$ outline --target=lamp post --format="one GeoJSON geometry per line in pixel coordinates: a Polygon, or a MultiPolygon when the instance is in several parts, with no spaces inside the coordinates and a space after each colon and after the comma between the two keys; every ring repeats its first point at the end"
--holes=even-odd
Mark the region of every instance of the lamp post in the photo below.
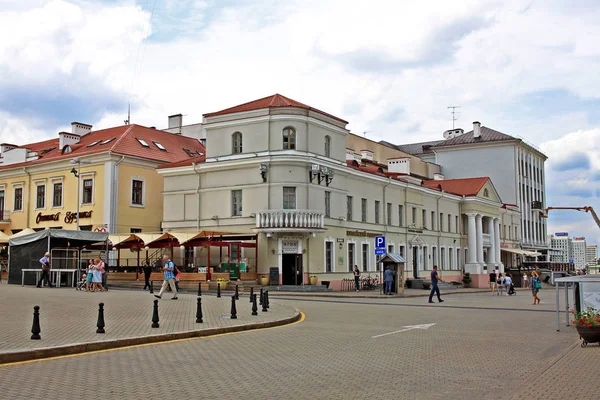
{"type": "Polygon", "coordinates": [[[76,230],[79,230],[79,224],[80,202],[81,179],[80,172],[81,164],[90,164],[90,161],[83,161],[79,158],[75,158],[70,161],[72,165],[73,164],[77,164],[77,170],[74,166],[70,172],[78,179],[77,190],[77,204],[76,225],[76,230]]]}

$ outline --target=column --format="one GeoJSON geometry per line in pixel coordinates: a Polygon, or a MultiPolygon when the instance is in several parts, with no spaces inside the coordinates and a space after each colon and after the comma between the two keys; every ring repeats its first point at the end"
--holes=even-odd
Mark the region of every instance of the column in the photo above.
{"type": "Polygon", "coordinates": [[[496,255],[496,247],[495,230],[495,226],[494,219],[486,216],[487,225],[487,229],[489,233],[490,237],[490,248],[488,254],[488,263],[490,267],[495,267],[497,262],[496,255]]]}
{"type": "Polygon", "coordinates": [[[500,266],[500,270],[502,271],[501,253],[500,238],[500,219],[498,218],[494,218],[494,227],[495,239],[496,261],[499,266],[500,266]]]}
{"type": "Polygon", "coordinates": [[[482,214],[477,214],[475,219],[476,221],[476,248],[477,262],[480,264],[484,264],[483,245],[483,241],[482,218],[482,214]]]}
{"type": "Polygon", "coordinates": [[[467,262],[473,264],[477,263],[476,242],[476,214],[472,213],[467,213],[468,221],[468,258],[467,262]]]}

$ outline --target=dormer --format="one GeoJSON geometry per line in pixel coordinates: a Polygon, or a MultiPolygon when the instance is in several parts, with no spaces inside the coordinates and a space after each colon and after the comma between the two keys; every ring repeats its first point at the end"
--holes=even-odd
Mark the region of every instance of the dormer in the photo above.
{"type": "Polygon", "coordinates": [[[388,166],[388,173],[394,173],[410,175],[410,157],[402,157],[400,158],[391,158],[387,160],[388,166]]]}
{"type": "Polygon", "coordinates": [[[83,136],[91,132],[92,128],[92,125],[82,123],[78,122],[73,122],[71,123],[72,129],[72,133],[76,135],[83,136]]]}
{"type": "Polygon", "coordinates": [[[355,160],[355,154],[353,149],[346,148],[346,160],[355,160]]]}
{"type": "Polygon", "coordinates": [[[373,161],[373,152],[370,150],[363,150],[365,149],[361,150],[361,158],[364,159],[371,161],[373,161]]]}
{"type": "Polygon", "coordinates": [[[79,143],[80,139],[80,135],[66,132],[59,132],[59,150],[64,151],[65,146],[68,146],[79,143]]]}
{"type": "Polygon", "coordinates": [[[6,143],[2,143],[1,145],[0,143],[0,153],[4,153],[10,150],[14,149],[18,147],[17,145],[14,145],[6,143]]]}

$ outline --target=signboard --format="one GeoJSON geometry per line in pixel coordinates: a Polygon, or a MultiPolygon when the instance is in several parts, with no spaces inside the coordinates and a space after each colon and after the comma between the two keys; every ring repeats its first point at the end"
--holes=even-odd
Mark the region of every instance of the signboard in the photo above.
{"type": "Polygon", "coordinates": [[[386,252],[385,248],[376,248],[375,251],[375,255],[385,255],[386,253],[386,252]]]}
{"type": "Polygon", "coordinates": [[[554,236],[558,237],[567,236],[568,236],[568,232],[556,232],[554,236]]]}
{"type": "Polygon", "coordinates": [[[577,240],[584,241],[585,239],[585,237],[574,237],[573,240],[577,240]]]}
{"type": "Polygon", "coordinates": [[[386,243],[385,236],[376,236],[375,239],[375,255],[382,255],[386,254],[386,243]]]}
{"type": "MultiPolygon", "coordinates": [[[[61,212],[54,214],[49,214],[45,215],[40,212],[36,218],[36,224],[39,224],[40,222],[55,221],[59,221],[61,212]]],[[[77,212],[66,212],[64,219],[64,222],[69,224],[77,221],[77,212]]],[[[79,218],[92,218],[92,211],[87,211],[83,212],[79,212],[79,218]]]]}
{"type": "Polygon", "coordinates": [[[279,285],[279,268],[277,267],[271,267],[269,271],[270,283],[272,285],[279,285]]]}

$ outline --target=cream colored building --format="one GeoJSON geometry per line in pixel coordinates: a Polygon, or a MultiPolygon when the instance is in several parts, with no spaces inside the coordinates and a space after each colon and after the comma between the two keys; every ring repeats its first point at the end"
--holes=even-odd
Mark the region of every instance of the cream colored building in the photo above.
{"type": "MultiPolygon", "coordinates": [[[[381,235],[386,237],[388,252],[398,253],[406,258],[406,277],[428,278],[433,266],[438,264],[443,277],[460,281],[463,268],[473,274],[475,286],[487,284],[487,267],[503,268],[500,255],[502,226],[510,222],[509,230],[520,229],[519,218],[510,219],[491,181],[487,178],[444,180],[437,165],[349,133],[346,121],[280,95],[275,95],[214,113],[205,114],[202,126],[206,133],[206,162],[184,162],[159,168],[159,172],[164,179],[163,229],[169,231],[222,231],[258,234],[258,274],[268,274],[271,268],[278,268],[280,283],[294,285],[307,283],[309,275],[330,282],[332,288],[339,289],[343,279],[352,278],[351,269],[355,264],[367,275],[379,275],[374,238],[381,235]]],[[[221,261],[211,252],[211,266],[221,261]]]]}

